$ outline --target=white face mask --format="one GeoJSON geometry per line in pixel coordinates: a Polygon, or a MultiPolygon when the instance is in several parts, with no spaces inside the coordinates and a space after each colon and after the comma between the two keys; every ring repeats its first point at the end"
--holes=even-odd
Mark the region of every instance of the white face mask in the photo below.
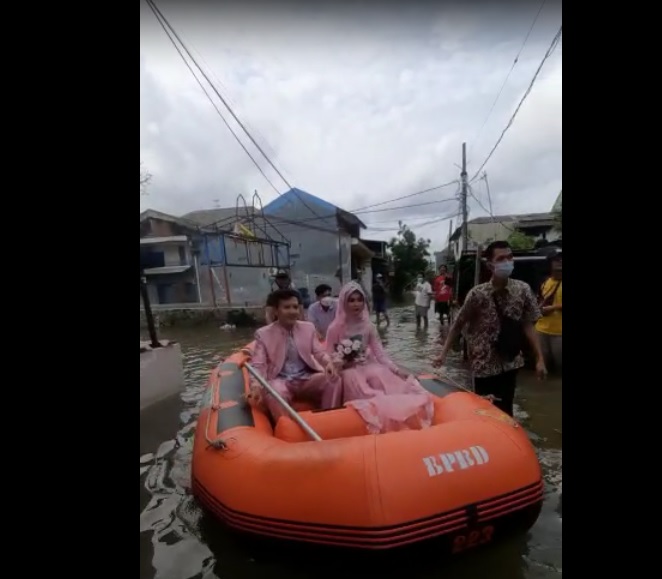
{"type": "Polygon", "coordinates": [[[504,262],[494,263],[494,275],[501,278],[509,278],[514,270],[514,261],[506,261],[504,262]]]}
{"type": "Polygon", "coordinates": [[[320,302],[323,307],[328,308],[333,304],[333,298],[328,296],[321,298],[320,302]]]}

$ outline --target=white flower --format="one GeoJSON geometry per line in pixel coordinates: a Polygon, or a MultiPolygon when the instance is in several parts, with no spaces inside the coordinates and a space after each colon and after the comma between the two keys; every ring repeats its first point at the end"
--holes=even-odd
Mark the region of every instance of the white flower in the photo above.
{"type": "Polygon", "coordinates": [[[357,340],[354,340],[352,343],[352,348],[354,351],[358,351],[360,350],[362,345],[361,341],[357,340]]]}
{"type": "Polygon", "coordinates": [[[348,339],[342,339],[340,343],[345,347],[351,347],[352,343],[352,341],[348,339]]]}
{"type": "Polygon", "coordinates": [[[345,347],[344,350],[344,354],[349,355],[352,351],[351,347],[345,347]]]}

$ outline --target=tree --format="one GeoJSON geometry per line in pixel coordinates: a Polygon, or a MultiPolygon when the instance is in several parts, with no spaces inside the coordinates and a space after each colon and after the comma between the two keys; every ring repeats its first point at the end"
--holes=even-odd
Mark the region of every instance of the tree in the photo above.
{"type": "Polygon", "coordinates": [[[507,240],[511,247],[515,250],[529,250],[534,248],[535,244],[535,239],[518,230],[514,230],[509,236],[507,240]]]}
{"type": "Polygon", "coordinates": [[[558,207],[553,213],[554,223],[555,221],[554,227],[558,232],[562,232],[562,202],[559,202],[558,207]]]}
{"type": "Polygon", "coordinates": [[[417,238],[413,231],[401,221],[399,221],[399,229],[396,237],[392,238],[387,247],[393,262],[394,274],[391,279],[390,292],[394,299],[402,299],[405,289],[416,277],[420,273],[426,272],[430,266],[429,258],[430,254],[428,250],[430,243],[429,239],[417,238]]]}
{"type": "Polygon", "coordinates": [[[147,193],[147,187],[152,179],[152,175],[144,168],[142,160],[140,163],[140,194],[143,195],[147,193]]]}

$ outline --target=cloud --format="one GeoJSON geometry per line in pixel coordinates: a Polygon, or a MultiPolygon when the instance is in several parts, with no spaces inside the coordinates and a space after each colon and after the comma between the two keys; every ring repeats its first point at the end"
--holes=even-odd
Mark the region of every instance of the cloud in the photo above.
{"type": "MultiPolygon", "coordinates": [[[[478,168],[491,149],[527,87],[561,21],[560,4],[548,1],[485,127],[475,139],[503,83],[538,8],[530,3],[487,5],[471,9],[422,2],[379,10],[366,3],[354,5],[310,4],[296,10],[284,3],[242,9],[240,5],[180,5],[160,2],[159,7],[234,110],[289,183],[349,210],[400,196],[458,178],[462,141],[468,142],[470,175],[478,168]]],[[[276,194],[231,135],[144,3],[141,7],[141,158],[154,176],[147,196],[141,199],[141,209],[149,207],[176,214],[215,206],[234,206],[237,195],[258,191],[266,205],[276,194]]],[[[495,214],[549,210],[561,186],[562,96],[562,52],[560,46],[546,64],[510,130],[486,167],[495,214]]],[[[415,226],[456,209],[455,202],[360,215],[377,229],[394,228],[399,218],[415,226]]],[[[214,94],[213,98],[247,148],[280,191],[288,188],[245,136],[214,94]]],[[[447,235],[448,223],[422,227],[419,232],[440,246],[447,235]]],[[[393,204],[423,203],[455,195],[455,186],[393,204]]],[[[483,183],[474,183],[474,194],[488,207],[483,183]]],[[[365,237],[388,238],[390,231],[367,231],[365,237]]],[[[474,217],[486,213],[472,200],[469,213],[474,217]]]]}

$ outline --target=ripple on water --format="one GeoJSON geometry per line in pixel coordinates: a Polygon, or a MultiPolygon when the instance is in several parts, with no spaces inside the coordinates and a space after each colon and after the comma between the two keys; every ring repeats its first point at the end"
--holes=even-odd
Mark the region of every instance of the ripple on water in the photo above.
{"type": "MultiPolygon", "coordinates": [[[[186,386],[180,397],[179,424],[172,424],[173,438],[162,442],[155,450],[140,457],[140,482],[149,495],[140,515],[140,531],[147,539],[153,552],[140,554],[150,559],[152,572],[141,579],[206,579],[244,577],[251,579],[284,579],[294,577],[314,577],[294,561],[262,566],[254,564],[258,553],[240,552],[219,526],[215,526],[221,546],[210,547],[201,534],[203,513],[189,492],[192,440],[200,403],[211,369],[225,357],[250,340],[252,332],[222,333],[217,328],[182,332],[168,332],[168,337],[181,341],[184,358],[186,386]]],[[[526,427],[537,449],[545,480],[545,499],[540,519],[528,535],[525,552],[510,554],[511,548],[495,546],[494,550],[500,556],[521,558],[513,564],[522,571],[515,576],[511,564],[505,575],[495,568],[493,560],[486,556],[484,574],[495,579],[558,579],[562,575],[561,552],[561,528],[562,452],[560,448],[550,448],[545,433],[537,433],[530,422],[529,410],[516,405],[516,416],[526,427]]],[[[388,330],[380,330],[386,349],[403,365],[418,372],[434,371],[429,362],[438,351],[436,322],[432,322],[430,332],[416,332],[413,327],[413,316],[407,310],[395,310],[391,319],[401,321],[392,323],[388,330]]],[[[451,353],[445,373],[453,380],[464,386],[469,384],[469,375],[462,365],[460,353],[451,353]]],[[[472,564],[458,564],[444,572],[444,579],[464,579],[475,574],[471,569],[482,564],[478,555],[472,564]]],[[[425,579],[439,579],[439,574],[425,574],[425,579]]],[[[536,396],[535,391],[527,392],[528,399],[536,396]]]]}

